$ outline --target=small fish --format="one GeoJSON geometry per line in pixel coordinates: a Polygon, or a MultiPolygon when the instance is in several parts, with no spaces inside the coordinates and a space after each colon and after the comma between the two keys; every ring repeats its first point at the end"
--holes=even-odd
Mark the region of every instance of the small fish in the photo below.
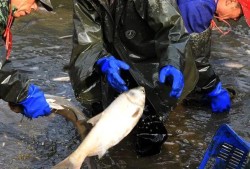
{"type": "Polygon", "coordinates": [[[51,108],[56,110],[59,111],[57,110],[68,109],[72,109],[72,110],[75,114],[76,118],[79,120],[86,120],[86,118],[83,113],[78,107],[68,100],[66,98],[58,96],[47,94],[45,94],[46,101],[47,101],[51,108]]]}
{"type": "Polygon", "coordinates": [[[128,135],[135,126],[139,120],[143,112],[145,104],[145,89],[142,87],[137,87],[121,94],[101,113],[95,116],[87,121],[94,126],[83,141],[79,146],[73,153],[60,163],[53,167],[53,169],[80,169],[86,157],[98,155],[99,159],[105,154],[108,149],[119,143],[122,139],[128,135]]]}
{"type": "Polygon", "coordinates": [[[72,122],[78,131],[78,133],[83,141],[89,131],[90,127],[89,126],[87,123],[87,119],[84,115],[82,111],[78,107],[68,100],[63,97],[61,97],[53,95],[45,94],[45,96],[46,100],[52,109],[52,111],[54,114],[58,114],[62,116],[66,119],[72,122]]]}
{"type": "MultiPolygon", "coordinates": [[[[52,114],[58,114],[62,116],[67,120],[71,121],[74,125],[78,131],[79,135],[80,135],[81,139],[84,139],[89,131],[90,127],[89,128],[89,124],[87,124],[87,119],[84,115],[82,111],[78,107],[68,100],[63,97],[53,95],[45,94],[46,101],[47,101],[49,105],[52,110],[52,114]]],[[[9,106],[12,111],[16,113],[21,113],[23,110],[23,108],[18,104],[13,103],[9,103],[9,106]]]]}

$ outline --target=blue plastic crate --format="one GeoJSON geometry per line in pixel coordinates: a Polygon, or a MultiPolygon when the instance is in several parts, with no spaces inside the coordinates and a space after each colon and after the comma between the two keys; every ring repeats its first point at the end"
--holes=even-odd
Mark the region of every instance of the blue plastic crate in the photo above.
{"type": "Polygon", "coordinates": [[[249,167],[250,163],[250,143],[243,140],[229,125],[223,123],[217,131],[212,140],[208,148],[205,153],[203,158],[200,164],[199,169],[250,169],[249,167]]]}

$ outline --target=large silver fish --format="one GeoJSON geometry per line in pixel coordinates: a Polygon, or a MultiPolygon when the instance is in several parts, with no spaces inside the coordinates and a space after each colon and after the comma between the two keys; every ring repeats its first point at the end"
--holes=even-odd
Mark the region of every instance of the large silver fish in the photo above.
{"type": "Polygon", "coordinates": [[[53,167],[53,169],[80,169],[86,157],[98,155],[99,159],[103,156],[108,149],[117,144],[125,137],[130,133],[137,123],[142,115],[145,104],[145,89],[142,87],[137,87],[121,94],[100,114],[92,118],[88,122],[94,126],[83,141],[79,146],[73,153],[60,163],[53,167]]]}

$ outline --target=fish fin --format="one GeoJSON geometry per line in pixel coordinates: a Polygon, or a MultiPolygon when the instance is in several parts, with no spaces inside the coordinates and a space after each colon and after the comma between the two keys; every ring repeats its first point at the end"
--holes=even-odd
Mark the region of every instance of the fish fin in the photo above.
{"type": "Polygon", "coordinates": [[[99,114],[91,118],[87,121],[87,123],[91,123],[93,126],[98,122],[102,115],[102,113],[99,114]]]}
{"type": "Polygon", "coordinates": [[[138,107],[137,110],[133,113],[132,117],[135,118],[140,114],[140,109],[138,107]]]}
{"type": "Polygon", "coordinates": [[[62,110],[65,108],[60,105],[54,102],[56,101],[53,99],[46,99],[47,103],[49,104],[50,108],[58,110],[62,110]]]}
{"type": "Polygon", "coordinates": [[[106,152],[106,150],[101,150],[103,151],[99,151],[98,154],[98,158],[101,159],[104,155],[106,152]]]}

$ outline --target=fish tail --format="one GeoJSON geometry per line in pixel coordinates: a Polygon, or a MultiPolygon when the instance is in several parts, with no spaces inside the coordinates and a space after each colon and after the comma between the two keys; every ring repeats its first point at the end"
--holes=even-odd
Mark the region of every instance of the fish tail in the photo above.
{"type": "Polygon", "coordinates": [[[74,158],[71,156],[68,157],[53,167],[51,168],[54,169],[80,169],[84,160],[85,160],[86,156],[85,154],[84,157],[82,153],[81,155],[81,159],[77,160],[79,159],[74,158]]]}

